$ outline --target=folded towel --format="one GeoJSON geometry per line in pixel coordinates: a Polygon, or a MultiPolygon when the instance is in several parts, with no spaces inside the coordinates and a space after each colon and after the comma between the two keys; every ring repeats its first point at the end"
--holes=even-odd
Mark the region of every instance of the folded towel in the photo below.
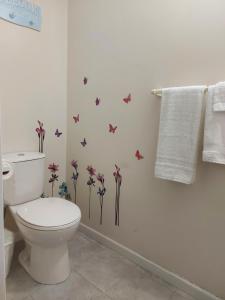
{"type": "Polygon", "coordinates": [[[214,98],[214,93],[217,89],[216,85],[208,87],[208,98],[206,104],[205,126],[204,133],[204,142],[203,157],[203,161],[225,164],[225,111],[220,111],[214,112],[213,108],[214,98]]]}
{"type": "Polygon", "coordinates": [[[213,110],[216,111],[225,111],[225,82],[220,82],[214,86],[213,106],[213,110]]]}
{"type": "Polygon", "coordinates": [[[203,103],[205,86],[189,86],[191,87],[170,88],[162,90],[162,97],[160,122],[159,137],[158,142],[157,157],[155,165],[155,176],[164,179],[176,181],[187,184],[193,183],[195,177],[197,160],[198,141],[203,103]]]}

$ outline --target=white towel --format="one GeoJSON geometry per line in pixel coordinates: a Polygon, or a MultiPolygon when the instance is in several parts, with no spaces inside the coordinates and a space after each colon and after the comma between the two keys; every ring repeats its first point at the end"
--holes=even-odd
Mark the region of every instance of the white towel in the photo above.
{"type": "Polygon", "coordinates": [[[214,87],[213,104],[213,110],[216,111],[225,111],[225,82],[218,82],[214,87]]]}
{"type": "Polygon", "coordinates": [[[215,85],[208,88],[208,98],[206,104],[205,128],[204,131],[204,142],[203,157],[203,161],[225,164],[225,111],[214,112],[213,108],[214,98],[214,93],[217,88],[215,85]]]}
{"type": "Polygon", "coordinates": [[[198,140],[199,136],[201,118],[205,86],[191,86],[189,87],[183,87],[163,89],[162,92],[160,124],[158,144],[156,164],[155,165],[155,176],[163,179],[175,181],[187,184],[193,183],[195,177],[197,161],[198,140]]]}

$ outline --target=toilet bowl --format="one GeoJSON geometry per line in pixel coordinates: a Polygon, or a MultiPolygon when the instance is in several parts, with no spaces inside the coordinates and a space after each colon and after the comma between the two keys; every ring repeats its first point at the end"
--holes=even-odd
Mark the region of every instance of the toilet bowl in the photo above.
{"type": "Polygon", "coordinates": [[[79,207],[73,203],[67,200],[59,198],[42,198],[36,197],[43,192],[42,177],[44,169],[43,158],[43,154],[35,153],[23,153],[23,155],[13,154],[5,155],[4,159],[8,160],[14,166],[14,174],[11,180],[4,183],[4,202],[8,205],[21,234],[25,241],[26,247],[19,255],[19,262],[35,281],[45,284],[56,284],[65,281],[70,273],[70,265],[68,251],[68,242],[74,235],[79,225],[81,217],[81,213],[79,207]],[[39,177],[42,182],[36,182],[39,177]]]}
{"type": "Polygon", "coordinates": [[[66,280],[70,273],[70,267],[67,242],[72,238],[79,225],[81,216],[80,209],[72,203],[66,200],[58,198],[41,198],[27,203],[9,207],[13,215],[17,225],[26,243],[26,248],[20,253],[19,258],[20,263],[36,282],[47,284],[56,284],[66,280]]]}

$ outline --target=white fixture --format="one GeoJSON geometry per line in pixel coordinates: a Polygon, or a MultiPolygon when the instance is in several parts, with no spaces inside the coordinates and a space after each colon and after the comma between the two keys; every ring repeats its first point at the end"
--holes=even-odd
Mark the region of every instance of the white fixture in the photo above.
{"type": "Polygon", "coordinates": [[[45,155],[40,153],[24,152],[22,153],[12,153],[3,155],[3,159],[12,164],[14,171],[13,176],[8,180],[4,182],[3,191],[5,204],[9,206],[10,210],[25,241],[26,245],[25,249],[20,253],[19,258],[20,263],[33,279],[40,283],[49,284],[56,284],[66,280],[70,273],[70,266],[68,252],[68,242],[73,236],[79,225],[81,217],[80,208],[73,203],[60,198],[40,198],[44,188],[44,177],[45,155]]]}
{"type": "Polygon", "coordinates": [[[14,245],[16,241],[17,242],[19,238],[17,234],[5,228],[4,231],[4,240],[5,258],[5,269],[6,277],[8,276],[10,269],[13,256],[14,249],[14,245]]]}

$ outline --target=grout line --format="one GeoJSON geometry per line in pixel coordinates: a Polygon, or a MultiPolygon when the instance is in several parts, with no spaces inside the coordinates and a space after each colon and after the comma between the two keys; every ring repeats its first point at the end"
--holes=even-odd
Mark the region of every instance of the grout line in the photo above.
{"type": "Polygon", "coordinates": [[[78,271],[73,271],[73,273],[75,273],[82,277],[84,279],[92,285],[99,291],[103,294],[105,295],[112,300],[116,300],[115,299],[108,295],[105,290],[104,290],[99,287],[93,282],[87,278],[82,274],[78,271]]]}

